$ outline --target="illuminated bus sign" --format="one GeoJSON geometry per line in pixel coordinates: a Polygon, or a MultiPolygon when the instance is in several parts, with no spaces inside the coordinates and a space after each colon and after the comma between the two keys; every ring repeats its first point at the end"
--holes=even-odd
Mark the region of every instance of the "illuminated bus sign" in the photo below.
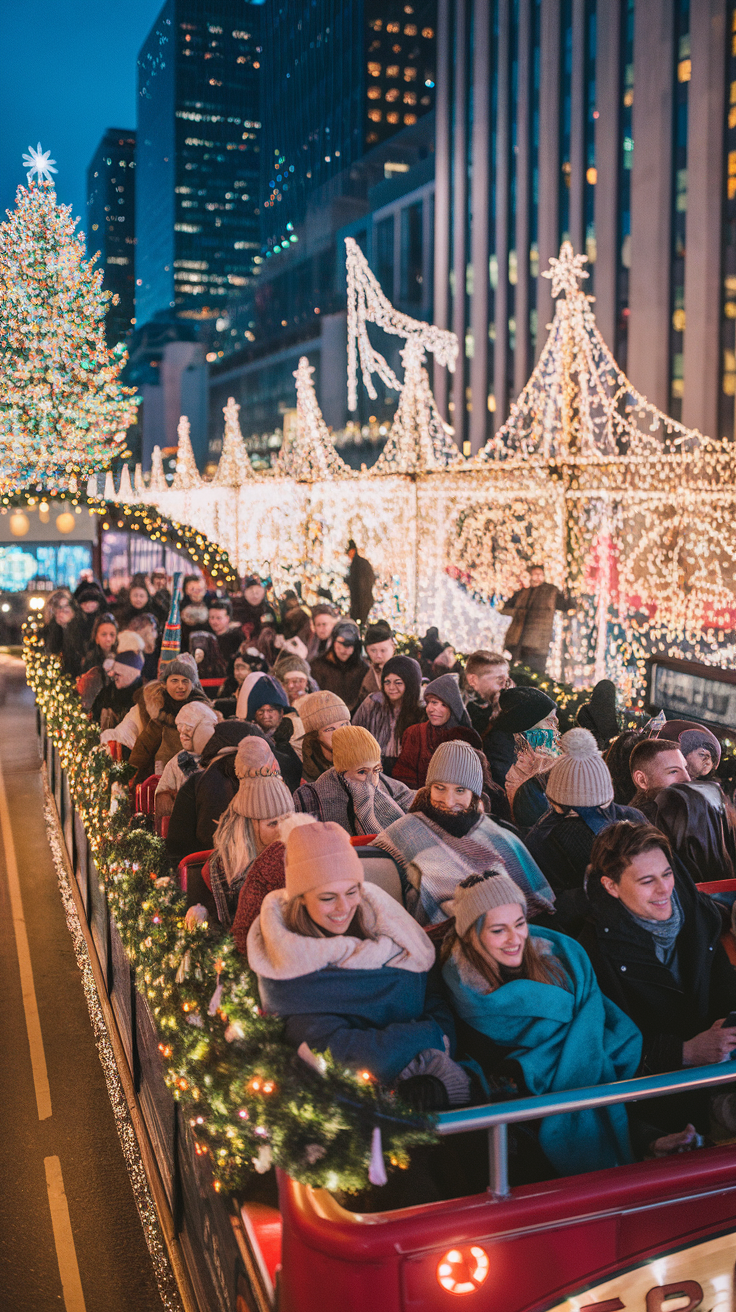
{"type": "Polygon", "coordinates": [[[655,1258],[642,1265],[568,1298],[550,1308],[548,1312],[731,1312],[736,1266],[736,1234],[731,1233],[655,1258]]]}

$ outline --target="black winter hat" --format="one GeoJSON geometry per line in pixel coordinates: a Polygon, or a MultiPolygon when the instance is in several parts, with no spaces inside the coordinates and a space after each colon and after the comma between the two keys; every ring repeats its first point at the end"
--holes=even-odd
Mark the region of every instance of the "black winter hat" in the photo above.
{"type": "Polygon", "coordinates": [[[600,749],[604,749],[619,732],[620,728],[616,711],[616,688],[612,681],[604,679],[598,682],[593,689],[589,702],[580,706],[576,717],[577,725],[588,730],[593,734],[600,749]]]}
{"type": "Polygon", "coordinates": [[[375,644],[393,639],[394,635],[392,630],[386,621],[379,621],[368,626],[365,632],[364,641],[365,646],[375,644]]]}
{"type": "Polygon", "coordinates": [[[558,708],[556,703],[538,687],[530,686],[520,686],[502,690],[499,696],[500,713],[491,728],[511,734],[526,732],[558,708]]]}

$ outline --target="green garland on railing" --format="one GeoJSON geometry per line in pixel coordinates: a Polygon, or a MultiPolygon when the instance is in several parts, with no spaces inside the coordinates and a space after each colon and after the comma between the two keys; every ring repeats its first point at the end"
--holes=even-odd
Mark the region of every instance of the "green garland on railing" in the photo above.
{"type": "Polygon", "coordinates": [[[156,1025],[166,1082],[189,1118],[199,1152],[211,1155],[215,1189],[238,1190],[253,1171],[266,1172],[273,1162],[298,1181],[317,1187],[354,1191],[366,1187],[373,1129],[379,1125],[387,1169],[407,1167],[411,1147],[435,1141],[431,1123],[413,1115],[394,1093],[378,1086],[368,1071],[356,1073],[339,1066],[328,1054],[318,1059],[319,1071],[305,1064],[284,1041],[281,1020],[261,1014],[256,981],[229,935],[216,926],[184,923],[185,900],[172,876],[163,841],[147,830],[133,827],[127,787],[131,767],[114,763],[99,743],[99,729],[87,719],[72,679],[61,674],[58,658],[46,655],[38,635],[30,624],[25,631],[26,672],[64,770],[119,932],[156,1025]]]}

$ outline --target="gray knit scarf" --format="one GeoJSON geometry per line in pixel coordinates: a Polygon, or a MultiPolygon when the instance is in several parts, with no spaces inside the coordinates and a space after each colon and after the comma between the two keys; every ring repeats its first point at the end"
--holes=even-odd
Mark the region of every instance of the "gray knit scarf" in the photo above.
{"type": "Polygon", "coordinates": [[[382,832],[392,823],[404,815],[403,810],[383,788],[380,782],[375,786],[371,784],[349,781],[341,776],[342,781],[349,791],[352,798],[357,830],[363,834],[376,834],[382,832]]]}
{"type": "Polygon", "coordinates": [[[679,984],[679,972],[677,963],[676,940],[682,926],[684,917],[676,890],[672,892],[672,915],[665,921],[658,921],[640,917],[629,910],[628,913],[633,921],[652,936],[657,959],[668,968],[679,984]]]}

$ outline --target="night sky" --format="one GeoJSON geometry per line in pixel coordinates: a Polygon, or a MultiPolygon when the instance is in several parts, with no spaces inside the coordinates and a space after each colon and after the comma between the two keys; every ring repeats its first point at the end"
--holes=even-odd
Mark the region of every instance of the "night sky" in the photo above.
{"type": "Polygon", "coordinates": [[[39,140],[57,162],[56,188],[60,200],[71,205],[86,231],[86,167],[106,127],[135,128],[136,59],[139,50],[164,0],[22,0],[22,4],[6,0],[0,7],[0,218],[4,219],[6,208],[13,208],[16,186],[26,180],[20,156],[39,140]]]}

